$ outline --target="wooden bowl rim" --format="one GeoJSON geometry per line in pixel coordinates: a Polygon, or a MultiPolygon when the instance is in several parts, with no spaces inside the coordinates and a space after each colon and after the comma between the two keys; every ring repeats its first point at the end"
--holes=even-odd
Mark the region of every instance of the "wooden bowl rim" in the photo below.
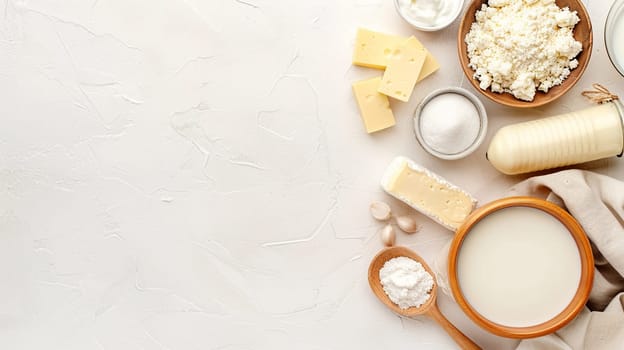
{"type": "Polygon", "coordinates": [[[412,250],[404,246],[394,246],[385,248],[375,255],[369,266],[368,273],[368,277],[369,285],[375,295],[388,307],[397,314],[410,317],[426,313],[433,305],[436,301],[437,295],[437,281],[434,273],[424,259],[412,250]],[[428,300],[419,307],[410,307],[406,309],[402,309],[390,299],[384,291],[379,278],[379,271],[388,260],[401,256],[408,257],[422,264],[424,268],[433,278],[434,283],[428,300]]]}
{"type": "Polygon", "coordinates": [[[594,261],[590,243],[582,227],[569,213],[557,205],[535,197],[517,196],[500,199],[486,204],[472,213],[458,230],[451,244],[448,257],[449,284],[453,295],[462,310],[479,326],[492,333],[500,336],[512,338],[529,338],[542,336],[554,332],[572,321],[583,308],[589,297],[592,287],[594,272],[594,261]],[[472,227],[482,219],[492,213],[505,208],[518,206],[529,207],[539,209],[551,215],[560,221],[568,230],[574,239],[579,251],[581,262],[581,276],[578,289],[568,306],[552,319],[543,323],[527,327],[512,327],[498,324],[487,319],[478,313],[466,300],[461,292],[457,277],[457,258],[462,242],[472,227]]]}
{"type": "MultiPolygon", "coordinates": [[[[473,87],[481,93],[482,95],[495,102],[506,106],[520,108],[532,108],[542,106],[554,101],[569,91],[580,79],[584,73],[588,65],[591,58],[593,47],[593,32],[591,20],[589,14],[581,0],[568,0],[575,2],[578,6],[578,15],[581,20],[577,25],[582,23],[587,26],[588,35],[582,45],[587,45],[579,55],[588,55],[584,61],[579,60],[580,65],[571,72],[578,72],[572,77],[568,77],[561,85],[554,87],[547,93],[536,91],[536,98],[532,101],[524,101],[517,99],[507,92],[501,94],[486,90],[481,89],[477,80],[473,77],[474,71],[468,66],[469,62],[466,45],[464,39],[467,32],[463,30],[465,27],[469,29],[465,22],[470,21],[470,23],[474,22],[474,14],[479,7],[488,0],[472,0],[462,17],[457,34],[457,46],[460,65],[466,77],[473,87]],[[539,96],[546,96],[537,100],[535,99],[539,96]],[[511,99],[502,96],[509,95],[511,99]]],[[[557,3],[561,0],[556,0],[557,3]]]]}

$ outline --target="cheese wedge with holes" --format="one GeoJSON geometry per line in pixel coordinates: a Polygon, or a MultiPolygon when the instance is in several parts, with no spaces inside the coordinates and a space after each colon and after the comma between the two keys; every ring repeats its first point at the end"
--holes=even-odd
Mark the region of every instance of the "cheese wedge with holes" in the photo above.
{"type": "MultiPolygon", "coordinates": [[[[379,69],[385,69],[392,52],[396,47],[405,42],[408,38],[377,32],[362,28],[360,28],[357,33],[352,62],[355,65],[379,69]]],[[[422,80],[436,71],[441,67],[433,55],[425,48],[423,44],[414,37],[414,44],[426,51],[427,55],[417,82],[422,80]]]]}
{"type": "Polygon", "coordinates": [[[352,62],[355,65],[379,69],[386,69],[388,59],[394,49],[406,40],[404,37],[391,35],[372,31],[365,29],[359,28],[356,37],[356,42],[352,62]]]}
{"type": "Polygon", "coordinates": [[[395,119],[392,111],[390,107],[388,98],[377,91],[381,81],[380,77],[374,78],[356,82],[352,85],[354,94],[359,107],[361,116],[367,132],[371,133],[382,130],[395,125],[395,119]]]}
{"type": "Polygon", "coordinates": [[[445,180],[440,176],[417,164],[405,157],[399,156],[394,159],[387,169],[381,181],[382,188],[390,195],[406,203],[411,207],[451,230],[455,231],[466,219],[476,206],[477,202],[470,194],[445,180]]]}
{"type": "Polygon", "coordinates": [[[379,87],[378,91],[386,95],[405,102],[409,100],[424,64],[427,54],[425,50],[419,46],[415,37],[411,37],[407,40],[398,46],[393,50],[379,87]]]}
{"type": "Polygon", "coordinates": [[[418,82],[435,72],[440,68],[440,65],[432,54],[425,48],[423,44],[414,37],[409,38],[413,40],[414,44],[418,47],[422,48],[427,53],[424,63],[417,81],[418,82]]]}

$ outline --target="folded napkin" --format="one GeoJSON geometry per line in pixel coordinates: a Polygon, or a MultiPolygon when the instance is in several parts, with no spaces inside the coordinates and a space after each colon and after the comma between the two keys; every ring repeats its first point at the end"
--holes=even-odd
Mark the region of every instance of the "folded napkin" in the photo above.
{"type": "MultiPolygon", "coordinates": [[[[595,274],[593,287],[587,306],[570,324],[551,335],[520,341],[517,350],[624,349],[624,182],[603,175],[581,170],[566,170],[552,174],[530,178],[512,187],[507,196],[527,195],[546,199],[566,209],[577,219],[584,229],[591,242],[595,261],[595,274]]],[[[435,263],[437,276],[443,291],[448,294],[447,265],[448,246],[442,250],[435,263]]]]}

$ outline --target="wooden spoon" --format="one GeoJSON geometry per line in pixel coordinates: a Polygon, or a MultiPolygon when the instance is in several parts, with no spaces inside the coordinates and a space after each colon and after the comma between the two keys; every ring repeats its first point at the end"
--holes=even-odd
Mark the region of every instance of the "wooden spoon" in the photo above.
{"type": "Polygon", "coordinates": [[[462,349],[480,349],[480,347],[471,340],[454,326],[451,322],[446,319],[440,311],[436,303],[437,289],[437,285],[434,274],[425,261],[416,253],[405,247],[399,246],[395,246],[383,250],[374,257],[369,267],[368,278],[370,286],[374,294],[389,308],[397,314],[408,317],[424,314],[432,318],[445,329],[445,330],[455,341],[462,349]],[[379,272],[387,260],[402,256],[407,257],[421,263],[427,272],[430,273],[434,280],[434,284],[430,293],[430,297],[424,304],[419,307],[411,307],[406,309],[402,309],[389,299],[382,286],[379,275],[379,272]]]}

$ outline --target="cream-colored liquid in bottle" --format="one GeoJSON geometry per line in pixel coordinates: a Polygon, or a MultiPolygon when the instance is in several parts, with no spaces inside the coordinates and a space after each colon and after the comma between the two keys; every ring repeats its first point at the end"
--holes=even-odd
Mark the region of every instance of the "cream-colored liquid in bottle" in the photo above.
{"type": "Polygon", "coordinates": [[[624,133],[622,125],[622,115],[624,108],[618,100],[593,107],[552,117],[515,124],[503,127],[494,135],[487,152],[487,158],[496,169],[503,173],[511,175],[581,163],[613,156],[620,155],[624,148],[624,133]]]}
{"type": "Polygon", "coordinates": [[[581,272],[581,260],[578,247],[570,232],[558,219],[541,210],[528,207],[509,207],[497,211],[485,217],[475,225],[465,237],[460,248],[456,262],[458,283],[462,294],[471,307],[488,320],[505,326],[520,327],[534,326],[552,319],[566,308],[572,300],[580,284],[581,272]]]}

